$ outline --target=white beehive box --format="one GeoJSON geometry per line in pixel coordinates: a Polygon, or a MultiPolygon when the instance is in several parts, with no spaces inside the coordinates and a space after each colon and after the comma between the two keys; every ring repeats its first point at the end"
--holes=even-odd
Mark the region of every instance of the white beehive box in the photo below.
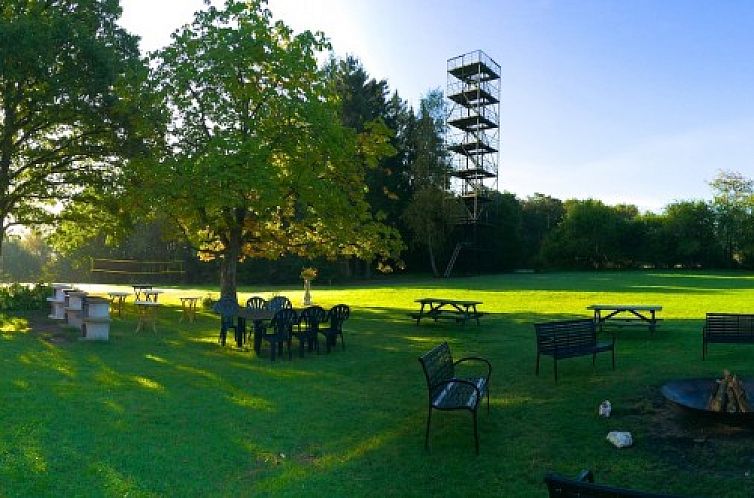
{"type": "Polygon", "coordinates": [[[83,322],[83,302],[87,292],[79,291],[74,291],[72,292],[68,292],[66,296],[66,301],[64,309],[65,310],[66,322],[69,326],[81,329],[83,322]]]}
{"type": "Polygon", "coordinates": [[[46,299],[51,304],[51,312],[48,318],[55,320],[65,320],[65,312],[64,308],[65,306],[66,290],[72,290],[71,286],[67,284],[53,284],[53,296],[46,299]]]}
{"type": "Polygon", "coordinates": [[[110,300],[98,297],[86,297],[84,301],[83,313],[82,339],[87,340],[109,340],[110,312],[110,300]]]}

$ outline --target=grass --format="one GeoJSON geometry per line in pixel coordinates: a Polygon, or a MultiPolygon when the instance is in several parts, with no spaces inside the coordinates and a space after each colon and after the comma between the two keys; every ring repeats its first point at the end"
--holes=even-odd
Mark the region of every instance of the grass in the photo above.
{"type": "MultiPolygon", "coordinates": [[[[754,275],[738,273],[603,272],[504,275],[446,280],[394,279],[352,287],[313,288],[313,300],[326,307],[342,302],[352,305],[352,317],[346,324],[346,350],[271,363],[268,357],[217,345],[218,318],[203,310],[195,324],[180,323],[178,296],[207,293],[190,289],[170,289],[162,295],[157,338],[150,333],[136,334],[133,308],[112,323],[110,343],[79,342],[71,330],[65,342],[50,341],[48,326],[30,330],[27,321],[50,322],[37,316],[5,316],[0,337],[0,496],[544,496],[543,474],[549,470],[572,476],[585,467],[594,470],[598,482],[661,492],[700,496],[750,496],[754,485],[754,434],[747,429],[703,425],[666,406],[657,389],[667,378],[717,375],[726,367],[743,376],[754,376],[754,346],[710,345],[710,358],[702,363],[700,330],[705,311],[754,312],[754,275]],[[587,356],[559,363],[560,382],[553,382],[551,363],[545,359],[540,377],[534,375],[533,321],[587,315],[586,305],[599,302],[662,304],[664,321],[654,338],[643,328],[617,330],[617,370],[611,371],[609,355],[599,355],[595,369],[587,356]],[[493,363],[491,414],[480,411],[480,457],[474,455],[470,416],[465,413],[433,415],[432,452],[423,451],[426,391],[417,356],[440,341],[449,341],[455,357],[479,353],[493,363]],[[413,299],[428,296],[480,299],[489,316],[463,330],[451,321],[414,326],[406,314],[417,309],[413,299]],[[636,445],[619,451],[604,440],[610,430],[631,430],[636,445]],[[613,418],[597,418],[597,405],[606,398],[613,403],[613,418]]],[[[243,297],[262,291],[286,293],[298,306],[303,292],[300,288],[244,289],[243,297]]]]}

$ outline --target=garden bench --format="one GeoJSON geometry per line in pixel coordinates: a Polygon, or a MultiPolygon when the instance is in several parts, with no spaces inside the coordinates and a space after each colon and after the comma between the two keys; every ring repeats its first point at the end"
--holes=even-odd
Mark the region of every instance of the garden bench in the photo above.
{"type": "Polygon", "coordinates": [[[673,498],[673,495],[659,494],[595,484],[592,472],[584,470],[574,479],[567,478],[554,474],[549,474],[545,476],[544,481],[547,485],[550,498],[625,498],[673,498]]]}
{"type": "Polygon", "coordinates": [[[578,319],[574,320],[553,321],[535,324],[537,348],[536,368],[535,373],[539,375],[540,355],[548,355],[554,358],[554,373],[556,382],[558,378],[557,361],[562,359],[580,356],[592,355],[594,365],[597,353],[612,351],[612,367],[615,368],[615,354],[614,350],[615,340],[598,342],[596,338],[596,323],[591,319],[578,319]]]}
{"type": "Polygon", "coordinates": [[[708,343],[722,343],[735,344],[754,343],[754,315],[748,314],[707,313],[705,325],[703,329],[703,359],[705,359],[708,349],[708,343]]]}
{"type": "Polygon", "coordinates": [[[419,357],[426,378],[428,393],[428,414],[425,438],[425,449],[429,449],[429,442],[431,415],[433,409],[446,411],[455,410],[467,410],[472,412],[476,452],[479,453],[479,445],[477,425],[477,409],[483,396],[487,396],[487,409],[489,414],[489,380],[491,373],[491,363],[485,359],[477,357],[465,357],[454,362],[448,344],[445,342],[419,357]],[[481,377],[463,378],[456,377],[455,368],[458,364],[471,361],[483,362],[486,366],[486,375],[481,377]]]}

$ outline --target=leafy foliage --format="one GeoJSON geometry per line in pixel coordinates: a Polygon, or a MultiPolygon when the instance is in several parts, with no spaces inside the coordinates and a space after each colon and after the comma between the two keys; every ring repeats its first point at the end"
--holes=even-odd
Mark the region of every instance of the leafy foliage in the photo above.
{"type": "Polygon", "coordinates": [[[720,171],[717,177],[710,182],[713,192],[712,208],[716,216],[716,225],[718,238],[722,244],[727,264],[732,265],[742,262],[746,259],[754,259],[754,185],[754,181],[737,172],[725,171],[720,171]]]}
{"type": "Polygon", "coordinates": [[[146,69],[139,56],[136,39],[117,25],[120,8],[117,0],[53,0],[45,1],[7,0],[0,8],[0,237],[13,225],[35,226],[58,219],[59,204],[74,200],[90,200],[93,192],[104,194],[117,190],[117,178],[129,159],[144,153],[152,106],[144,105],[146,69]],[[96,184],[92,191],[85,188],[96,184]]]}
{"type": "Polygon", "coordinates": [[[426,249],[434,276],[440,275],[436,258],[441,255],[451,239],[455,224],[463,215],[464,206],[459,200],[448,193],[450,162],[444,146],[444,127],[445,109],[442,92],[434,89],[422,99],[419,114],[408,136],[410,147],[413,153],[411,159],[411,186],[413,191],[411,199],[402,216],[403,220],[412,236],[411,241],[413,245],[426,249]]]}
{"type": "Polygon", "coordinates": [[[8,311],[9,310],[17,311],[22,310],[36,310],[47,306],[46,298],[52,295],[52,289],[50,285],[41,283],[26,285],[18,283],[0,286],[0,310],[8,311]]]}
{"type": "Polygon", "coordinates": [[[287,253],[311,257],[345,255],[367,257],[395,255],[401,246],[396,232],[373,220],[364,196],[364,173],[383,155],[390,153],[388,130],[379,122],[368,123],[360,134],[339,124],[339,107],[328,81],[317,68],[316,53],[329,47],[323,35],[306,31],[296,35],[281,22],[273,22],[262,1],[243,2],[230,0],[222,11],[214,7],[197,13],[194,22],[174,34],[172,44],[154,56],[155,75],[166,103],[173,113],[168,150],[159,166],[139,171],[145,181],[147,198],[154,200],[177,221],[186,237],[205,259],[221,259],[221,285],[223,294],[235,294],[237,261],[251,256],[275,259],[287,253]]]}

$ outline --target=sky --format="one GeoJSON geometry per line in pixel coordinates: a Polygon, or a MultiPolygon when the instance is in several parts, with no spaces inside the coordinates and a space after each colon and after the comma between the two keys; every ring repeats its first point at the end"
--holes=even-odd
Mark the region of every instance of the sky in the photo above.
{"type": "MultiPolygon", "coordinates": [[[[752,178],[754,169],[754,2],[727,0],[319,0],[269,0],[271,13],[295,30],[321,30],[330,38],[336,55],[357,55],[372,78],[388,80],[390,88],[415,107],[427,91],[447,86],[446,59],[480,48],[502,66],[500,123],[499,188],[524,198],[538,192],[560,198],[599,199],[609,204],[627,203],[658,212],[671,201],[712,198],[708,183],[722,170],[737,171],[752,178]]],[[[170,42],[170,32],[191,20],[193,11],[203,8],[202,0],[120,0],[123,7],[122,25],[141,38],[143,52],[158,49],[170,42]]]]}

